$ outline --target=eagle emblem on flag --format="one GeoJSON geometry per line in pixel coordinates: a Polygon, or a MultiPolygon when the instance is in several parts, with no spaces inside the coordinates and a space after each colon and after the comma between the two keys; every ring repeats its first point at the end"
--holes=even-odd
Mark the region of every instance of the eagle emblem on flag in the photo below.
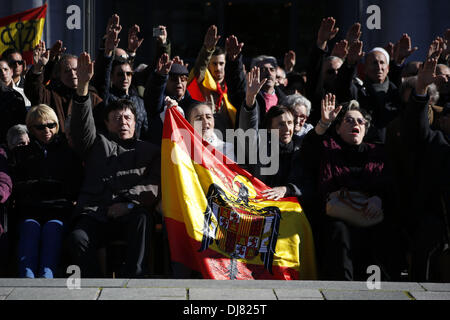
{"type": "Polygon", "coordinates": [[[278,235],[281,216],[280,209],[274,206],[270,206],[259,208],[250,204],[248,197],[249,193],[247,188],[244,183],[239,183],[239,191],[235,197],[227,195],[221,187],[213,183],[209,187],[206,197],[208,203],[204,215],[203,237],[199,252],[206,250],[214,241],[219,250],[227,254],[232,258],[239,259],[251,260],[260,255],[266,269],[272,274],[272,264],[278,235]]]}

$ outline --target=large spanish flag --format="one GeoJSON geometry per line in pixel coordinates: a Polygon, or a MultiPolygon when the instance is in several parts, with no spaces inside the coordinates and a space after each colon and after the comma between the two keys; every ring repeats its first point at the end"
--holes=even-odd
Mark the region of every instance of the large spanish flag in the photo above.
{"type": "Polygon", "coordinates": [[[314,243],[310,226],[296,198],[285,198],[278,201],[269,201],[261,198],[261,192],[269,188],[204,141],[175,108],[170,108],[166,113],[163,132],[162,153],[162,207],[169,240],[171,260],[202,274],[203,278],[214,279],[316,279],[314,243]]]}
{"type": "Polygon", "coordinates": [[[43,6],[27,10],[23,12],[2,18],[0,18],[0,53],[2,53],[6,50],[12,48],[19,50],[28,64],[32,64],[32,56],[33,48],[38,44],[41,39],[44,27],[47,8],[47,4],[44,4],[43,6]]]}

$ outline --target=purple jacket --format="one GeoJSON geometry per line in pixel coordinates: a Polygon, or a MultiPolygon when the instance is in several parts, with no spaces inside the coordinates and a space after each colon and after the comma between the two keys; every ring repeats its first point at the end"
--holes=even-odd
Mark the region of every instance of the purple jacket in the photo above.
{"type": "Polygon", "coordinates": [[[11,194],[12,190],[12,181],[8,173],[8,169],[7,158],[6,152],[1,148],[0,149],[0,203],[5,203],[11,194]]]}

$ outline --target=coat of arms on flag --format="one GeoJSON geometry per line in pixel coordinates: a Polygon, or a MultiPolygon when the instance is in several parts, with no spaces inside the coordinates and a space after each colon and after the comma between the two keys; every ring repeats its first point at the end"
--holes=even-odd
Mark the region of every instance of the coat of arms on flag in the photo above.
{"type": "Polygon", "coordinates": [[[34,47],[38,44],[41,39],[44,27],[47,8],[47,4],[44,4],[43,6],[31,9],[6,17],[0,18],[0,54],[11,48],[20,51],[28,64],[32,64],[32,54],[34,47]]]}
{"type": "Polygon", "coordinates": [[[172,262],[201,273],[203,278],[216,279],[316,279],[314,246],[311,228],[296,198],[286,198],[276,201],[264,199],[261,193],[267,186],[234,163],[222,161],[224,156],[216,150],[211,150],[211,146],[201,138],[175,108],[169,108],[166,113],[163,133],[162,154],[162,208],[169,241],[170,253],[172,262]]]}

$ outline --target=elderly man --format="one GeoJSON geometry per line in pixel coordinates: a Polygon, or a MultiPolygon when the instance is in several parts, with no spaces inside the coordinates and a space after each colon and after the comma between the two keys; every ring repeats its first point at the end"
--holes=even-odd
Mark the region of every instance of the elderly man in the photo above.
{"type": "MultiPolygon", "coordinates": [[[[73,100],[78,84],[78,75],[77,73],[78,57],[68,54],[64,54],[55,66],[55,75],[56,79],[52,80],[49,85],[45,85],[44,80],[44,70],[50,58],[50,51],[46,49],[45,42],[41,41],[34,50],[33,55],[34,62],[33,66],[28,72],[26,77],[24,90],[32,105],[45,104],[54,109],[58,117],[61,132],[66,132],[66,119],[71,115],[73,100]]],[[[96,94],[95,89],[91,87],[89,93],[94,110],[103,100],[96,94]]]]}
{"type": "Polygon", "coordinates": [[[166,104],[165,102],[167,97],[176,101],[179,106],[186,112],[190,105],[195,102],[187,89],[188,69],[178,57],[169,60],[169,54],[163,54],[158,61],[156,68],[149,78],[147,82],[144,94],[145,104],[150,123],[150,130],[147,141],[160,145],[161,144],[163,125],[162,113],[166,104]]]}
{"type": "Polygon", "coordinates": [[[356,73],[356,67],[359,60],[362,56],[362,44],[356,45],[354,50],[350,49],[344,66],[340,68],[344,80],[340,83],[348,86],[348,88],[350,95],[343,94],[339,95],[341,102],[345,96],[345,100],[355,99],[371,114],[373,121],[373,125],[367,133],[366,140],[373,142],[384,143],[388,124],[400,114],[401,102],[399,91],[396,85],[388,79],[390,57],[385,49],[378,47],[374,48],[366,54],[364,63],[365,77],[364,81],[354,81],[354,76],[356,73]]]}
{"type": "Polygon", "coordinates": [[[126,239],[128,244],[124,268],[119,275],[129,278],[142,277],[145,273],[145,267],[148,238],[155,208],[160,196],[160,149],[154,145],[135,138],[136,110],[132,102],[124,99],[114,101],[107,106],[104,114],[107,133],[103,134],[98,132],[94,124],[88,86],[93,74],[93,65],[88,54],[83,52],[80,56],[77,72],[79,82],[74,100],[73,113],[71,119],[71,131],[74,148],[83,157],[85,165],[85,180],[81,190],[74,219],[74,228],[69,238],[73,262],[80,266],[83,277],[95,277],[99,275],[99,269],[97,263],[97,249],[105,245],[110,238],[126,239]]]}

